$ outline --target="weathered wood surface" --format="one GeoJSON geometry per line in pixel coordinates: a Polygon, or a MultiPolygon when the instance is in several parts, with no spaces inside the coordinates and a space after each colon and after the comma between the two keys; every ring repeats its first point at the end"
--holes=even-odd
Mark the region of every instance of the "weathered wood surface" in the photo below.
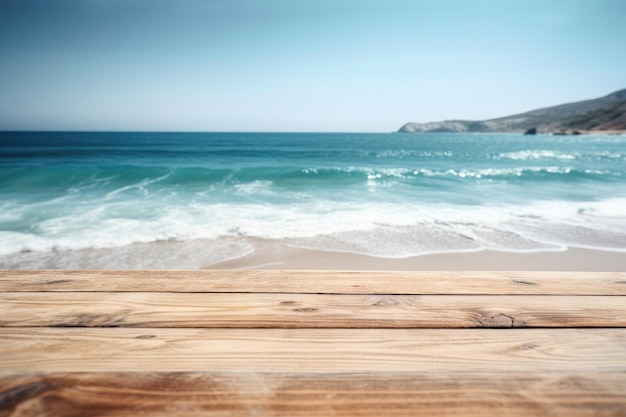
{"type": "Polygon", "coordinates": [[[306,271],[241,271],[198,270],[194,271],[0,271],[0,291],[46,292],[50,291],[125,292],[194,292],[297,293],[360,294],[406,294],[487,295],[491,294],[512,295],[626,295],[626,272],[595,273],[591,272],[426,272],[306,271]]]}
{"type": "Polygon", "coordinates": [[[0,379],[0,416],[45,416],[62,417],[109,416],[279,416],[283,417],[328,416],[350,417],[355,416],[446,416],[473,417],[496,416],[525,417],[533,416],[582,417],[623,416],[626,399],[622,375],[602,373],[574,373],[570,374],[531,372],[493,375],[460,373],[427,374],[399,373],[349,373],[343,374],[271,373],[222,373],[218,372],[158,373],[148,371],[140,373],[57,373],[41,375],[28,374],[0,379]]]}
{"type": "Polygon", "coordinates": [[[42,370],[55,372],[154,371],[189,371],[278,372],[418,372],[422,374],[446,372],[505,373],[529,371],[554,372],[616,372],[626,374],[626,329],[447,329],[443,331],[438,329],[162,329],[94,328],[0,328],[0,369],[7,371],[33,371],[42,370]]]}
{"type": "Polygon", "coordinates": [[[423,295],[300,294],[244,293],[152,293],[138,292],[116,293],[76,293],[64,292],[42,293],[13,292],[0,294],[0,326],[31,327],[171,327],[316,328],[460,328],[483,327],[626,327],[626,296],[565,296],[423,295]]]}
{"type": "Polygon", "coordinates": [[[423,272],[221,271],[0,271],[0,417],[35,416],[385,416],[626,416],[626,273],[482,272],[423,272]]]}

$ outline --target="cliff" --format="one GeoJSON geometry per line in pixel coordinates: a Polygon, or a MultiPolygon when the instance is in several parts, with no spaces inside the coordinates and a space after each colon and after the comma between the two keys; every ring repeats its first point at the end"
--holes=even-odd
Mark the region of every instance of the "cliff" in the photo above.
{"type": "Polygon", "coordinates": [[[565,104],[530,111],[525,113],[504,117],[480,121],[452,120],[438,122],[420,123],[407,123],[399,129],[399,132],[407,133],[418,132],[524,132],[535,127],[539,133],[579,130],[626,130],[626,88],[600,98],[565,104]]]}

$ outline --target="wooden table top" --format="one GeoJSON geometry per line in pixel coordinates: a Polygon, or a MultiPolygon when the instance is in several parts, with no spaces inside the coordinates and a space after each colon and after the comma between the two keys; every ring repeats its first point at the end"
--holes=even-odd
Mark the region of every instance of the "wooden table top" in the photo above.
{"type": "Polygon", "coordinates": [[[512,272],[411,272],[231,271],[0,271],[0,416],[292,416],[626,416],[626,273],[512,272]]]}

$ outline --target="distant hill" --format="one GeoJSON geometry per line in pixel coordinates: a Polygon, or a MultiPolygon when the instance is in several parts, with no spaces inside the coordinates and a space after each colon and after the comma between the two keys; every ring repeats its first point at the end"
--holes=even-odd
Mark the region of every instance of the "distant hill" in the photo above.
{"type": "Polygon", "coordinates": [[[538,133],[582,131],[626,130],[626,88],[600,98],[565,104],[534,110],[520,114],[481,121],[453,120],[424,123],[407,123],[400,128],[398,132],[408,133],[419,132],[523,132],[535,128],[538,133]]]}

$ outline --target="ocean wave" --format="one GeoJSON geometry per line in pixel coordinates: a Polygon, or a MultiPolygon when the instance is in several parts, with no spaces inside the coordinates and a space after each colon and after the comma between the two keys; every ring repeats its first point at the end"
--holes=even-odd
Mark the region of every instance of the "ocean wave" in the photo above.
{"type": "Polygon", "coordinates": [[[319,192],[358,192],[360,186],[378,183],[396,184],[403,187],[398,192],[406,193],[409,187],[450,187],[440,181],[474,182],[486,180],[504,182],[567,181],[622,181],[624,172],[613,167],[600,168],[554,165],[546,166],[532,165],[516,167],[471,167],[441,169],[429,167],[402,167],[356,166],[334,167],[313,166],[303,167],[294,166],[217,168],[172,168],[158,167],[136,168],[109,168],[89,167],[66,169],[38,169],[0,182],[0,189],[8,200],[14,195],[19,199],[27,197],[30,202],[37,200],[45,204],[55,199],[64,199],[80,196],[88,199],[103,198],[107,200],[120,200],[146,197],[157,194],[175,194],[183,198],[192,195],[221,195],[225,200],[233,193],[241,195],[284,195],[306,191],[314,195],[319,192]]]}
{"type": "MultiPolygon", "coordinates": [[[[516,251],[549,250],[572,245],[617,250],[626,250],[626,217],[623,213],[626,198],[588,202],[543,201],[527,205],[471,206],[443,204],[397,204],[381,202],[343,202],[321,201],[285,205],[258,203],[241,204],[196,202],[159,208],[158,202],[138,208],[132,201],[96,204],[88,208],[84,206],[38,221],[23,221],[29,226],[21,230],[0,230],[0,255],[24,252],[60,251],[90,248],[106,248],[161,241],[184,241],[230,237],[281,239],[293,245],[351,251],[379,256],[406,256],[433,252],[470,250],[483,248],[516,251]]],[[[19,215],[19,207],[11,207],[7,218],[13,223],[19,215]]]]}
{"type": "Polygon", "coordinates": [[[576,153],[562,153],[549,150],[523,150],[525,151],[510,152],[502,153],[497,156],[498,159],[507,158],[505,159],[520,160],[524,161],[528,160],[549,159],[570,160],[574,160],[580,155],[576,153]]]}
{"type": "Polygon", "coordinates": [[[444,170],[418,169],[411,172],[414,176],[458,178],[463,179],[479,179],[483,178],[496,179],[533,179],[549,177],[559,177],[563,176],[576,177],[603,176],[621,176],[622,172],[605,170],[578,169],[573,167],[564,166],[530,166],[528,167],[498,168],[468,169],[452,169],[444,170]]]}
{"type": "Polygon", "coordinates": [[[626,154],[624,153],[611,151],[590,151],[582,152],[578,151],[572,152],[562,152],[551,150],[521,150],[523,151],[506,152],[497,154],[493,159],[507,159],[519,161],[548,160],[552,160],[571,161],[579,159],[586,160],[607,160],[626,159],[626,154]]]}

